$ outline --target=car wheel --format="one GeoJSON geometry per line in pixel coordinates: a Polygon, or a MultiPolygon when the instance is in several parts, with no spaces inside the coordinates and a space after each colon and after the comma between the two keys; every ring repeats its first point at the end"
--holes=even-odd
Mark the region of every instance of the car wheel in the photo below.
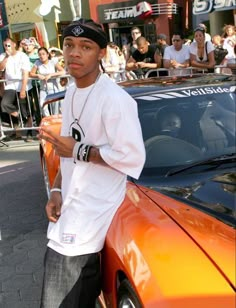
{"type": "Polygon", "coordinates": [[[50,195],[50,186],[48,172],[45,156],[43,154],[42,159],[42,166],[43,172],[44,182],[45,186],[48,199],[49,199],[50,195]]]}
{"type": "Polygon", "coordinates": [[[126,279],[122,281],[118,290],[118,302],[117,304],[118,308],[142,308],[142,306],[136,294],[134,289],[128,280],[127,281],[126,279]]]}

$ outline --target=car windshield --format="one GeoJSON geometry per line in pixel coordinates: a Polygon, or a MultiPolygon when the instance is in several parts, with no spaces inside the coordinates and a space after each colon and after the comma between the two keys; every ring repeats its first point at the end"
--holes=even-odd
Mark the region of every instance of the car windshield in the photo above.
{"type": "Polygon", "coordinates": [[[235,139],[235,87],[208,87],[186,90],[180,90],[169,92],[157,92],[145,95],[135,97],[138,104],[139,114],[146,150],[146,162],[143,170],[143,174],[156,175],[158,176],[166,174],[169,170],[184,167],[199,161],[236,152],[235,139]]]}

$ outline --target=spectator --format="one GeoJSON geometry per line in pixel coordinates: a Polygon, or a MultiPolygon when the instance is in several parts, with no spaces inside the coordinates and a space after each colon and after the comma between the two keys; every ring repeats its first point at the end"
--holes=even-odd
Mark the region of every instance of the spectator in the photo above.
{"type": "Polygon", "coordinates": [[[227,68],[231,70],[232,74],[236,75],[236,43],[234,46],[234,56],[232,58],[228,59],[227,64],[227,68]]]}
{"type": "Polygon", "coordinates": [[[223,47],[223,43],[222,45],[223,42],[222,37],[218,34],[217,34],[213,36],[212,39],[213,46],[216,48],[217,47],[223,47]]]}
{"type": "Polygon", "coordinates": [[[126,52],[124,53],[126,57],[126,62],[130,58],[137,49],[137,39],[142,36],[141,29],[139,27],[135,26],[131,28],[131,32],[132,42],[127,45],[127,46],[121,48],[126,52]],[[125,47],[125,50],[124,49],[125,47]]]}
{"type": "Polygon", "coordinates": [[[50,47],[48,50],[50,54],[52,60],[56,60],[54,61],[59,62],[59,63],[62,67],[62,63],[60,63],[64,61],[63,52],[62,50],[58,48],[53,46],[54,47],[50,47]]]}
{"type": "MultiPolygon", "coordinates": [[[[31,70],[37,60],[39,60],[38,51],[38,46],[39,46],[36,40],[31,37],[30,39],[25,39],[21,41],[21,44],[23,48],[23,50],[27,55],[29,58],[31,66],[31,70]]],[[[38,81],[36,80],[32,80],[32,94],[33,106],[35,118],[37,125],[39,125],[41,120],[41,115],[39,101],[38,96],[40,85],[38,81]]]]}
{"type": "Polygon", "coordinates": [[[201,23],[199,23],[198,27],[204,29],[205,33],[205,41],[211,41],[211,36],[208,32],[207,34],[207,28],[205,24],[201,23]]]}
{"type": "Polygon", "coordinates": [[[209,71],[214,68],[215,64],[214,53],[214,47],[211,41],[206,41],[205,43],[205,31],[202,27],[197,27],[194,31],[194,37],[195,41],[192,42],[190,46],[190,60],[191,66],[196,67],[197,70],[202,70],[206,69],[209,71]]]}
{"type": "Polygon", "coordinates": [[[27,91],[29,92],[32,87],[31,82],[28,81],[29,74],[30,70],[30,63],[29,59],[25,53],[21,51],[16,51],[16,43],[13,39],[8,37],[3,41],[4,45],[5,53],[0,55],[0,69],[1,71],[5,70],[5,80],[6,78],[5,88],[2,99],[1,104],[2,112],[9,114],[12,118],[15,129],[16,127],[16,138],[21,138],[21,134],[17,131],[17,127],[20,125],[19,121],[20,113],[22,117],[21,120],[25,123],[27,127],[32,127],[32,119],[30,107],[27,100],[27,91]]]}
{"type": "MultiPolygon", "coordinates": [[[[156,49],[155,60],[158,64],[160,60],[161,61],[160,68],[164,68],[164,66],[163,59],[165,50],[169,45],[167,43],[167,36],[165,34],[161,33],[162,34],[157,35],[157,42],[156,49]]],[[[159,76],[167,76],[168,74],[168,72],[166,71],[159,71],[159,76]]]]}
{"type": "Polygon", "coordinates": [[[119,61],[120,63],[118,52],[118,46],[116,46],[113,42],[109,42],[106,48],[106,53],[102,60],[102,65],[105,71],[108,75],[113,81],[119,81],[119,73],[118,73],[120,68],[119,61]]]}
{"type": "Polygon", "coordinates": [[[159,49],[162,56],[163,58],[164,54],[165,48],[169,46],[167,43],[167,36],[164,34],[161,34],[157,35],[157,48],[159,49]]]}
{"type": "Polygon", "coordinates": [[[234,47],[236,44],[236,27],[232,25],[225,25],[223,29],[223,48],[226,49],[227,49],[228,53],[225,57],[224,65],[225,64],[227,65],[228,60],[232,61],[232,59],[235,59],[234,47]]]}
{"type": "MultiPolygon", "coordinates": [[[[34,78],[38,78],[40,81],[40,105],[42,113],[45,117],[50,115],[49,110],[47,106],[43,107],[44,102],[47,95],[53,93],[58,92],[59,89],[57,81],[55,77],[61,76],[65,74],[65,70],[59,64],[52,60],[48,51],[44,46],[38,49],[39,60],[36,61],[32,69],[31,68],[30,76],[34,78]]],[[[59,103],[52,103],[52,109],[51,114],[59,114],[59,103]]]]}
{"type": "Polygon", "coordinates": [[[152,69],[156,69],[160,67],[161,65],[161,59],[159,56],[159,63],[156,62],[157,58],[155,60],[156,46],[157,45],[150,45],[148,41],[143,37],[142,36],[137,39],[137,49],[129,59],[126,65],[126,70],[132,70],[136,74],[138,78],[144,78],[144,77],[148,70],[152,69]]]}
{"type": "Polygon", "coordinates": [[[189,71],[185,69],[185,70],[181,68],[185,68],[189,67],[190,63],[190,55],[189,46],[184,45],[184,37],[182,33],[178,32],[174,32],[172,38],[172,43],[173,45],[166,47],[165,50],[163,60],[163,64],[164,68],[171,69],[169,70],[169,74],[170,76],[179,75],[184,75],[189,74],[189,71]]]}

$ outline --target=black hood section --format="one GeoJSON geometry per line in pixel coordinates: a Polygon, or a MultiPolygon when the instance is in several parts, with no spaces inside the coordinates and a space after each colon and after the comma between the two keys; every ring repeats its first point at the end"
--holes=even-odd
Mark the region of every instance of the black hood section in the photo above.
{"type": "Polygon", "coordinates": [[[145,185],[172,198],[176,199],[202,211],[206,212],[212,216],[230,225],[235,227],[236,223],[236,172],[230,171],[221,173],[213,172],[207,172],[198,174],[194,173],[194,175],[177,176],[164,178],[162,183],[154,184],[154,180],[145,185]]]}

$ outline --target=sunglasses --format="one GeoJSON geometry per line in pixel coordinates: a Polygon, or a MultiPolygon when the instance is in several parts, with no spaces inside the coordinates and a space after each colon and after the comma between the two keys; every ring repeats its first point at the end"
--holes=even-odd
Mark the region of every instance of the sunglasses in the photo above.
{"type": "Polygon", "coordinates": [[[201,27],[196,27],[198,28],[194,29],[194,32],[200,31],[204,33],[205,33],[205,29],[201,27]]]}
{"type": "Polygon", "coordinates": [[[182,40],[179,39],[172,39],[172,42],[178,42],[182,40]]]}
{"type": "Polygon", "coordinates": [[[9,44],[4,44],[4,47],[11,47],[11,45],[9,44]]]}

